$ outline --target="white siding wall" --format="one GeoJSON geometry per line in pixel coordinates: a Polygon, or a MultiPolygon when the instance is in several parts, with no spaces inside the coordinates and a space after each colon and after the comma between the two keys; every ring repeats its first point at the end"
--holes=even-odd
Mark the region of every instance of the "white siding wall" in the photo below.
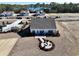
{"type": "Polygon", "coordinates": [[[44,33],[48,33],[49,30],[52,30],[54,34],[58,31],[55,29],[31,29],[31,34],[34,30],[36,34],[38,30],[39,31],[44,31],[44,33]]]}

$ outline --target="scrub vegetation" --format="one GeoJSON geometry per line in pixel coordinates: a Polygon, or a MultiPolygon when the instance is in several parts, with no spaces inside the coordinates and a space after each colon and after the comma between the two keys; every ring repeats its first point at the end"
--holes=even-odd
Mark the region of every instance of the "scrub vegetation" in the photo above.
{"type": "Polygon", "coordinates": [[[34,9],[38,7],[39,8],[43,9],[45,12],[50,13],[78,13],[79,11],[79,3],[70,3],[72,2],[68,3],[64,3],[62,4],[54,2],[49,3],[51,4],[44,4],[46,3],[39,4],[41,3],[31,4],[21,5],[17,4],[19,5],[15,4],[11,5],[13,4],[0,4],[0,12],[7,11],[13,11],[17,13],[21,11],[19,10],[26,10],[30,8],[34,8],[34,9]]]}

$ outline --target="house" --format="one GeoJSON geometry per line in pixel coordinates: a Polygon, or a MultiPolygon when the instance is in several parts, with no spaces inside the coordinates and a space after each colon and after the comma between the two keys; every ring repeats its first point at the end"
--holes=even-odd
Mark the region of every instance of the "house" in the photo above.
{"type": "Polygon", "coordinates": [[[14,12],[12,11],[5,11],[2,13],[0,14],[4,16],[4,17],[9,16],[13,16],[14,12]]]}
{"type": "Polygon", "coordinates": [[[55,20],[52,18],[33,18],[31,21],[30,30],[33,35],[41,35],[39,36],[44,35],[57,35],[58,32],[56,26],[55,20]]]}
{"type": "Polygon", "coordinates": [[[30,7],[26,9],[29,10],[31,13],[39,11],[43,11],[44,9],[44,7],[35,7],[37,8],[33,7],[30,7]]]}
{"type": "Polygon", "coordinates": [[[29,11],[23,10],[22,9],[19,16],[28,16],[29,15],[29,11]]]}

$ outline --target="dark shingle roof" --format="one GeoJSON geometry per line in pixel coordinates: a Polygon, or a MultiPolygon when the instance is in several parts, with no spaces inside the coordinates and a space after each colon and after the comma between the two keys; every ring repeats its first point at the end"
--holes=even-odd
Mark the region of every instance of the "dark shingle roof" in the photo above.
{"type": "Polygon", "coordinates": [[[34,18],[31,20],[31,24],[30,28],[33,29],[56,29],[56,27],[55,20],[52,18],[34,18]]]}

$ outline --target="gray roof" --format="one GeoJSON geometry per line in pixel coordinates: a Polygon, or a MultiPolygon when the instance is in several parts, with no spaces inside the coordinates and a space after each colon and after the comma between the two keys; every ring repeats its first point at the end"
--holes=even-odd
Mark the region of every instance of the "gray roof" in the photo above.
{"type": "Polygon", "coordinates": [[[31,24],[30,28],[33,29],[56,29],[55,19],[51,18],[34,18],[31,20],[31,24]]]}

